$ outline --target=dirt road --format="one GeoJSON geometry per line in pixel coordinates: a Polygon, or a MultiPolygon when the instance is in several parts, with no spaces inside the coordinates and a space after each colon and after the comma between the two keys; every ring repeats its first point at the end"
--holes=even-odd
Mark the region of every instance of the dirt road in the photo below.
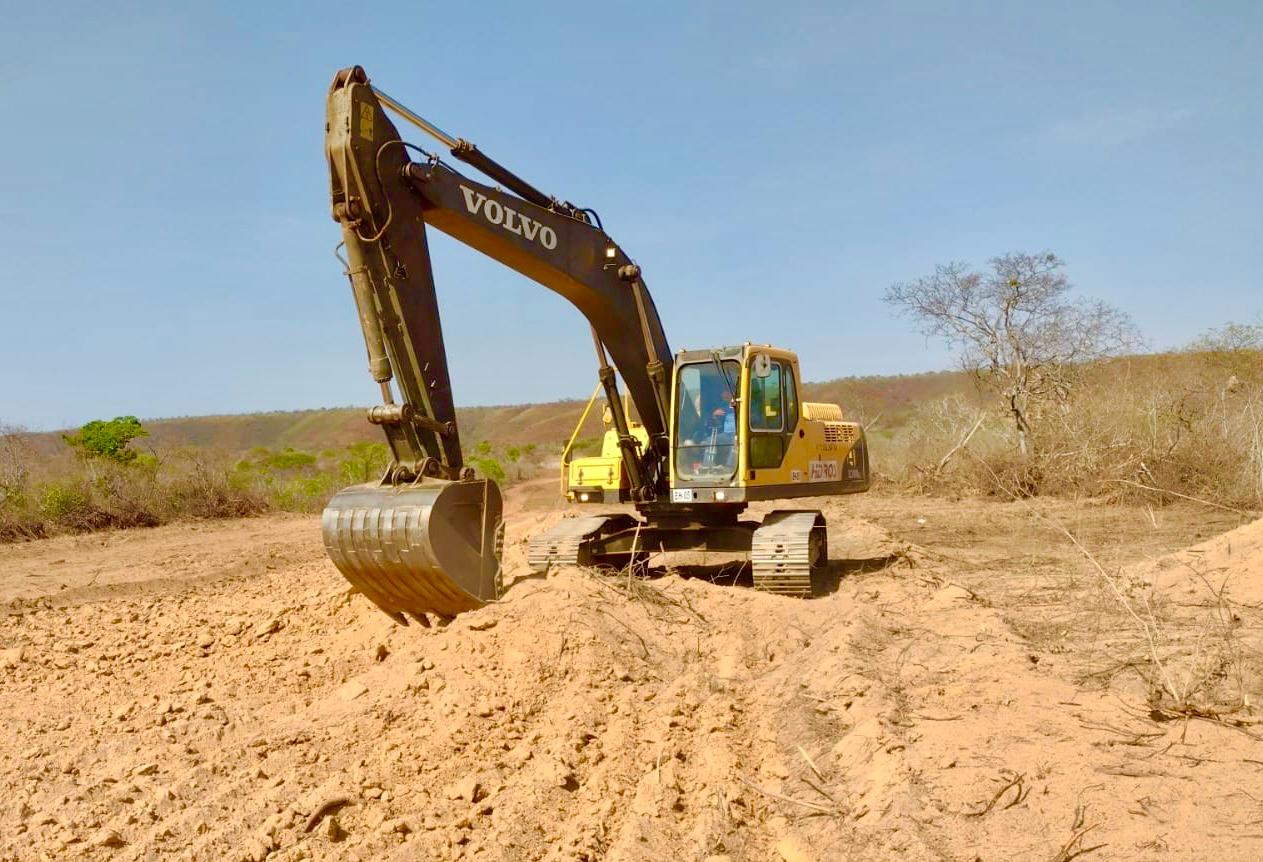
{"type": "Polygon", "coordinates": [[[512,497],[505,600],[439,628],[398,628],[347,587],[322,554],[316,518],[285,516],[59,539],[0,548],[0,788],[0,859],[213,859],[812,860],[859,859],[1257,859],[1263,851],[1263,729],[1257,727],[1263,535],[1259,522],[1215,540],[1236,522],[1195,512],[1040,504],[1042,520],[1021,504],[959,503],[877,496],[828,506],[835,591],[808,602],[756,594],[721,565],[657,568],[649,581],[563,570],[543,579],[525,576],[524,537],[562,514],[531,488],[512,497]],[[1047,518],[1070,526],[1103,568],[1082,557],[1047,518]],[[1162,694],[1164,673],[1186,703],[1162,694]],[[1164,554],[1209,539],[1176,558],[1164,554]]]}

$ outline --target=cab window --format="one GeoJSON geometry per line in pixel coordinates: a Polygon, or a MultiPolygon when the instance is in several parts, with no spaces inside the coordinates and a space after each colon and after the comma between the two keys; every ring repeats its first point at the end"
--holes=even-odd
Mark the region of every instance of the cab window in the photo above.
{"type": "Polygon", "coordinates": [[[784,410],[781,384],[782,366],[778,361],[770,364],[770,373],[765,377],[751,376],[750,391],[750,428],[756,431],[780,431],[784,429],[784,410]]]}
{"type": "Polygon", "coordinates": [[[792,433],[797,421],[797,402],[793,387],[792,370],[777,360],[768,364],[768,375],[760,378],[752,371],[750,378],[749,424],[751,431],[748,447],[748,464],[753,469],[778,467],[783,460],[786,448],[786,435],[792,433]]]}
{"type": "Polygon", "coordinates": [[[741,368],[737,361],[726,360],[687,364],[678,371],[675,429],[676,442],[675,469],[677,478],[688,480],[701,479],[727,480],[735,472],[737,463],[736,424],[734,405],[736,391],[740,384],[741,368]]]}

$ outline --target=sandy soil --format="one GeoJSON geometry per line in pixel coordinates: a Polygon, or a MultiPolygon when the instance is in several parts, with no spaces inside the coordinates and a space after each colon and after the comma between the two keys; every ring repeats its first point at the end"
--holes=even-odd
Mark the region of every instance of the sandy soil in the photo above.
{"type": "Polygon", "coordinates": [[[399,628],[348,589],[321,552],[317,519],[290,515],[0,546],[0,841],[0,859],[538,859],[577,860],[1092,859],[1256,859],[1263,855],[1263,728],[1257,727],[1263,633],[1263,526],[1197,510],[941,501],[878,496],[828,503],[832,591],[809,602],[753,593],[743,573],[708,560],[654,571],[647,581],[569,571],[525,577],[524,537],[560,516],[549,487],[529,486],[511,494],[507,571],[512,584],[503,601],[442,626],[399,628]],[[1056,525],[1065,524],[1101,566],[1082,556],[1056,525]]]}

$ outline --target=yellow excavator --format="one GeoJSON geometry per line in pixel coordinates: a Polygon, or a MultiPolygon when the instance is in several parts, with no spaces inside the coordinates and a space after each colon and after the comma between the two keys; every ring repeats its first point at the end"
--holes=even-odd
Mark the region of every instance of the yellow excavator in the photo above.
{"type": "Polygon", "coordinates": [[[447,618],[499,598],[503,503],[498,486],[464,466],[425,230],[431,226],[569,299],[589,323],[610,426],[601,455],[567,461],[563,492],[579,509],[622,502],[635,509],[566,518],[528,541],[528,563],[537,572],[560,565],[621,566],[659,552],[707,550],[749,554],[755,588],[785,595],[810,596],[813,573],[827,562],[825,517],[815,509],[777,509],[758,521],[741,518],[750,502],[858,493],[870,486],[865,434],[834,405],[802,401],[798,358],[789,350],[752,343],[672,353],[640,268],[604,230],[597,212],[545,194],[464,140],[450,135],[373,86],[361,66],[337,72],[327,98],[326,149],[331,181],[332,215],[341,227],[345,264],[367,350],[370,373],[380,387],[383,403],[368,409],[367,420],[383,428],[392,456],[381,480],[341,490],[329,503],[322,518],[323,541],[334,564],[353,585],[400,624],[428,613],[447,618]],[[496,185],[487,185],[459,173],[440,155],[403,141],[386,108],[419,128],[496,185]],[[636,422],[617,384],[621,376],[636,422]]]}

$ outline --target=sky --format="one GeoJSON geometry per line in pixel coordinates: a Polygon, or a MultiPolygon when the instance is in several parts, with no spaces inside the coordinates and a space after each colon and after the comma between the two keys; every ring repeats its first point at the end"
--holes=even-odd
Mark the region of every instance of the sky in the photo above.
{"type": "MultiPolygon", "coordinates": [[[[1078,293],[1108,301],[1131,315],[1154,350],[1178,347],[1223,322],[1258,320],[1263,303],[1263,3],[635,2],[39,4],[1,0],[0,101],[4,107],[0,244],[0,423],[47,430],[119,415],[154,417],[359,405],[377,401],[330,217],[323,135],[325,93],[336,69],[359,63],[379,87],[449,132],[466,138],[544,191],[598,210],[609,233],[641,266],[674,350],[766,341],[798,351],[806,380],[951,368],[955,358],[882,303],[883,290],[955,259],[978,265],[1007,251],[1055,251],[1078,293]]],[[[586,397],[597,379],[589,332],[580,314],[555,294],[434,231],[431,246],[456,401],[466,406],[586,397]]]]}

